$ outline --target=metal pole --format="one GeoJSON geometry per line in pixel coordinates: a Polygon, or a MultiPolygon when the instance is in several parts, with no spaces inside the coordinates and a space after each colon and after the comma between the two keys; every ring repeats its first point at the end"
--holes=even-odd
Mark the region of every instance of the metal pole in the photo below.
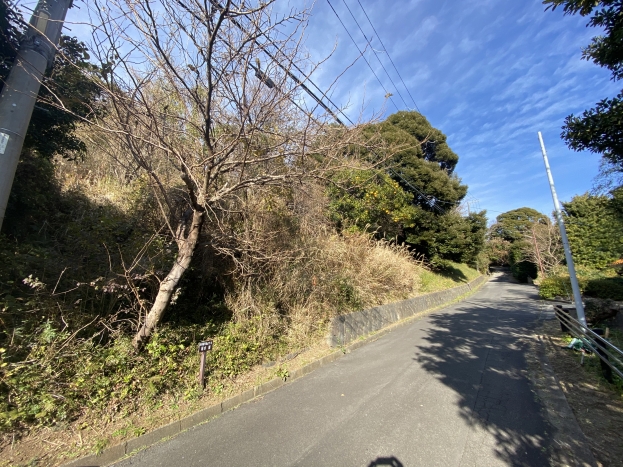
{"type": "Polygon", "coordinates": [[[199,379],[199,383],[202,388],[205,388],[205,370],[206,352],[204,351],[200,353],[200,364],[199,379]]]}
{"type": "Polygon", "coordinates": [[[199,383],[202,389],[205,389],[205,372],[206,352],[212,350],[213,344],[213,340],[209,339],[208,340],[200,342],[198,346],[198,350],[200,354],[200,362],[199,373],[198,380],[199,378],[199,383]]]}
{"type": "Polygon", "coordinates": [[[582,325],[586,326],[586,320],[580,291],[573,260],[563,220],[559,202],[555,189],[554,183],[550,168],[546,151],[541,132],[539,130],[538,134],[546,170],[550,186],[555,209],[555,213],[560,231],[572,288],[577,314],[578,320],[582,325]]]}
{"type": "Polygon", "coordinates": [[[25,136],[40,87],[41,79],[47,67],[52,65],[56,49],[67,11],[73,0],[40,0],[31,18],[28,29],[22,42],[12,69],[4,85],[0,99],[0,230],[4,219],[7,204],[25,136]]]}

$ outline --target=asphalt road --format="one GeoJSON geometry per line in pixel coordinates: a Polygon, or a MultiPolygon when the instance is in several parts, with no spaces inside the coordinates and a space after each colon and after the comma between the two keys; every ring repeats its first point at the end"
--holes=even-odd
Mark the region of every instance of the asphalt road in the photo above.
{"type": "Polygon", "coordinates": [[[426,466],[548,466],[547,453],[551,440],[551,433],[527,375],[525,356],[528,336],[539,314],[533,287],[508,282],[504,275],[493,279],[471,298],[404,326],[316,371],[258,399],[121,462],[117,466],[173,467],[244,466],[385,466],[399,467],[426,466]]]}

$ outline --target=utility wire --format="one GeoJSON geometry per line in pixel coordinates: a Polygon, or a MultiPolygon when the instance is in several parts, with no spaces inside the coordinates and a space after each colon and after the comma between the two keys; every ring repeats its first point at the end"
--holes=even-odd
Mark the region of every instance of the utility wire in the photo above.
{"type": "MultiPolygon", "coordinates": [[[[387,169],[395,176],[401,179],[403,183],[404,183],[413,190],[428,201],[430,206],[435,209],[441,214],[445,214],[445,211],[437,205],[437,202],[441,202],[449,204],[455,204],[448,202],[440,201],[435,198],[435,203],[431,205],[430,202],[431,198],[434,198],[424,193],[410,183],[400,174],[391,168],[387,169]]],[[[376,155],[376,153],[372,152],[376,155]]]]}
{"type": "MultiPolygon", "coordinates": [[[[341,125],[345,126],[343,123],[328,106],[309,89],[305,84],[278,61],[266,48],[266,44],[262,44],[255,39],[252,41],[280,68],[298,85],[309,95],[341,125]]],[[[298,66],[277,48],[277,50],[289,60],[291,65],[302,74],[306,76],[305,80],[313,85],[335,108],[341,114],[353,125],[355,124],[352,121],[316,84],[312,82],[298,66]]],[[[228,19],[243,32],[246,30],[238,21],[230,17],[228,19]]],[[[216,0],[209,0],[212,4],[223,11],[224,11],[224,7],[216,0]]],[[[265,34],[260,30],[258,36],[263,36],[267,39],[269,43],[273,41],[265,34]]]]}
{"type": "MultiPolygon", "coordinates": [[[[350,124],[354,125],[354,122],[349,118],[347,114],[342,111],[340,106],[336,105],[331,99],[321,88],[312,81],[304,71],[280,49],[272,43],[272,39],[265,33],[258,29],[258,37],[263,36],[269,43],[259,44],[256,39],[255,43],[265,52],[267,46],[271,45],[283,56],[289,61],[290,65],[305,77],[305,81],[315,88],[336,110],[348,120],[350,124]]],[[[275,58],[266,53],[274,60],[275,58]]],[[[315,96],[313,96],[316,101],[315,96]]]]}
{"type": "Polygon", "coordinates": [[[386,95],[395,107],[398,112],[399,110],[398,108],[391,97],[391,93],[389,93],[368,61],[364,54],[361,50],[351,34],[329,0],[327,2],[352,41],[370,69],[383,89],[385,91],[386,95]]]}
{"type": "Polygon", "coordinates": [[[379,57],[377,52],[372,45],[370,41],[367,37],[361,26],[351,10],[346,2],[346,0],[342,0],[347,9],[363,36],[369,46],[372,50],[379,63],[385,72],[385,73],[407,109],[409,106],[403,97],[398,88],[389,74],[386,68],[379,57]]]}
{"type": "Polygon", "coordinates": [[[421,114],[421,112],[416,103],[398,70],[387,49],[382,41],[380,37],[369,17],[360,0],[357,0],[367,19],[369,23],[376,35],[379,41],[398,75],[405,89],[409,95],[414,105],[416,110],[421,114]]]}
{"type": "MultiPolygon", "coordinates": [[[[282,64],[255,39],[254,38],[254,43],[264,51],[273,61],[281,69],[298,85],[304,90],[325,110],[340,124],[344,126],[343,122],[339,118],[330,108],[307,87],[304,83],[282,64]]],[[[242,24],[232,17],[228,17],[229,20],[242,31],[246,31],[242,24]]],[[[216,0],[210,0],[212,4],[223,11],[226,9],[216,0]]]]}
{"type": "MultiPolygon", "coordinates": [[[[337,123],[344,127],[346,126],[324,102],[319,98],[293,74],[286,68],[258,42],[255,40],[253,41],[292,79],[298,84],[322,107],[330,113],[337,123]]],[[[441,202],[435,198],[434,204],[430,204],[431,197],[421,191],[410,183],[400,174],[390,168],[387,169],[401,180],[408,186],[422,197],[429,201],[428,205],[442,214],[446,213],[436,203],[441,202]]],[[[333,7],[329,0],[327,1],[338,18],[338,19],[355,44],[358,50],[360,50],[350,33],[333,7]]],[[[240,29],[244,31],[243,26],[233,18],[228,19],[240,29]]],[[[383,85],[367,60],[366,62],[381,85],[385,89],[383,85]]],[[[213,0],[211,2],[223,10],[224,8],[220,3],[213,0]]],[[[307,80],[320,90],[310,79],[307,80]]],[[[372,151],[376,157],[381,157],[374,151],[372,151]]],[[[257,72],[261,70],[252,68],[257,72]]],[[[343,114],[337,106],[335,107],[343,114]]],[[[449,202],[446,204],[455,204],[449,202]]],[[[392,100],[393,105],[397,108],[392,100]]],[[[320,91],[325,97],[326,95],[320,91]]],[[[345,115],[349,121],[351,120],[345,115]]]]}

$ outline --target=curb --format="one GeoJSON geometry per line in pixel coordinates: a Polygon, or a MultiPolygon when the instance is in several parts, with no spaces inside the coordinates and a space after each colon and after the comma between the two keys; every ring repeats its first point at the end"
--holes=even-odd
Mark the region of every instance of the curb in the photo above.
{"type": "Polygon", "coordinates": [[[487,280],[487,276],[482,275],[473,280],[452,288],[426,294],[415,297],[370,308],[334,317],[330,322],[327,342],[330,347],[344,347],[357,340],[362,336],[378,331],[412,316],[417,316],[426,311],[451,303],[458,298],[473,291],[472,285],[476,288],[487,280]]]}
{"type": "Polygon", "coordinates": [[[121,460],[132,454],[175,436],[187,430],[217,417],[222,414],[256,398],[274,390],[293,380],[300,378],[356,349],[376,340],[398,328],[406,325],[433,312],[462,300],[473,294],[488,282],[489,276],[480,276],[467,284],[469,291],[447,302],[419,312],[391,324],[383,328],[361,336],[355,341],[323,357],[289,373],[287,380],[280,378],[275,378],[210,407],[201,410],[191,415],[163,426],[143,435],[105,449],[100,454],[92,454],[60,465],[60,467],[104,467],[121,460]],[[477,285],[472,288],[473,282],[477,285]]]}

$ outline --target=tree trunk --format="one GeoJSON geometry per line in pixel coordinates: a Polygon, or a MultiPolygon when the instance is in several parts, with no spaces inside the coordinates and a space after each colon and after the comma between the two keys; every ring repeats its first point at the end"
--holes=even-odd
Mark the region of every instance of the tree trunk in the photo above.
{"type": "Polygon", "coordinates": [[[180,280],[189,266],[195,251],[204,219],[204,213],[199,211],[194,210],[191,224],[187,236],[180,243],[178,254],[176,260],[168,274],[160,285],[159,290],[153,305],[146,317],[144,322],[136,334],[133,340],[133,345],[135,349],[139,350],[146,344],[154,330],[162,319],[172,296],[180,280]]]}

